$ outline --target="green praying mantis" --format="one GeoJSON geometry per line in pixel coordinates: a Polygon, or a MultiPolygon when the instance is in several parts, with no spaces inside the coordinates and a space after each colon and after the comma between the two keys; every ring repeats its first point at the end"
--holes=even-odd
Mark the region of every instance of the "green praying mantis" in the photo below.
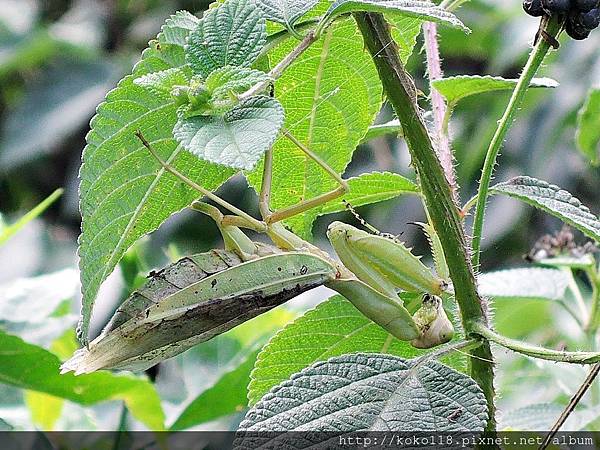
{"type": "Polygon", "coordinates": [[[151,273],[148,282],[132,294],[118,309],[102,333],[85,348],[78,350],[62,367],[63,372],[87,373],[102,369],[144,370],[214,337],[311,289],[323,285],[340,293],[362,313],[398,339],[408,341],[417,348],[430,348],[450,341],[455,331],[444,310],[441,297],[450,295],[448,282],[424,265],[405,245],[390,237],[362,230],[337,221],[329,226],[327,235],[340,261],[285,228],[281,221],[348,193],[348,184],[314,153],[300,142],[286,129],[281,133],[291,141],[335,179],[339,185],[335,190],[284,209],[272,212],[269,204],[272,168],[272,149],[266,152],[259,204],[262,220],[258,220],[205,189],[163,161],[140,131],[135,134],[163,169],[231,213],[226,216],[216,207],[201,201],[193,202],[192,209],[209,216],[217,225],[223,237],[224,249],[186,257],[158,272],[151,273]],[[254,243],[242,230],[250,229],[267,235],[273,244],[254,243]],[[406,306],[398,292],[417,294],[417,305],[406,306]],[[418,310],[411,315],[409,308],[418,310]]]}

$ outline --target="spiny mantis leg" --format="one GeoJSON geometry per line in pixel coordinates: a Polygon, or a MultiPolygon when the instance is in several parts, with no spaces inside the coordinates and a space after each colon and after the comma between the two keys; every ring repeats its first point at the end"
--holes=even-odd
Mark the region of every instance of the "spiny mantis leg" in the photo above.
{"type": "Polygon", "coordinates": [[[263,174],[263,183],[260,198],[261,211],[265,223],[270,224],[278,222],[302,213],[341,196],[348,192],[348,184],[341,176],[316,154],[302,143],[290,133],[287,129],[283,128],[282,134],[329,174],[340,186],[338,188],[309,200],[305,200],[293,206],[281,209],[271,213],[269,207],[272,173],[272,149],[265,156],[265,168],[263,174]]]}
{"type": "Polygon", "coordinates": [[[151,146],[139,129],[135,134],[152,156],[157,160],[164,170],[170,173],[187,185],[221,206],[238,216],[246,220],[254,229],[265,232],[267,228],[265,223],[254,218],[245,212],[225,201],[215,194],[199,185],[188,178],[161,158],[151,146]]]}

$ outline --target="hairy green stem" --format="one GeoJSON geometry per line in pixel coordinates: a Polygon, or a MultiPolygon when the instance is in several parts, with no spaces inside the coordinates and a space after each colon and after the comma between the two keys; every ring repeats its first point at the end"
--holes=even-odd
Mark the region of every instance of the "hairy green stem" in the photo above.
{"type": "Polygon", "coordinates": [[[591,309],[588,322],[586,325],[585,329],[589,336],[594,337],[600,325],[600,276],[598,275],[595,263],[594,266],[586,270],[586,273],[592,287],[591,305],[591,309]]]}
{"type": "MultiPolygon", "coordinates": [[[[365,45],[372,56],[388,100],[395,111],[404,130],[404,136],[409,148],[414,166],[418,174],[427,209],[433,226],[440,238],[454,286],[456,299],[461,311],[462,321],[467,337],[472,333],[471,324],[479,321],[488,322],[483,303],[478,295],[474,273],[470,264],[467,242],[451,189],[435,151],[434,146],[426,128],[418,106],[415,85],[399,59],[397,47],[391,37],[388,25],[381,14],[357,13],[355,17],[364,39],[365,45]]],[[[487,399],[490,419],[485,429],[489,432],[495,432],[495,415],[493,377],[493,357],[487,340],[483,339],[480,346],[470,350],[469,373],[482,389],[487,399]]]]}
{"type": "Polygon", "coordinates": [[[573,352],[553,350],[533,345],[498,334],[481,323],[474,323],[471,328],[473,332],[501,346],[511,350],[534,358],[552,361],[583,365],[594,364],[600,361],[600,352],[573,352]]]}
{"type": "MultiPolygon", "coordinates": [[[[547,38],[541,37],[533,49],[531,53],[503,115],[498,124],[496,131],[488,148],[480,180],[473,226],[472,253],[472,263],[475,268],[479,268],[482,233],[484,218],[489,189],[494,169],[500,150],[517,112],[523,101],[531,81],[540,67],[551,46],[547,38]]],[[[558,19],[549,19],[546,24],[543,31],[553,38],[557,36],[562,28],[558,19]]]]}

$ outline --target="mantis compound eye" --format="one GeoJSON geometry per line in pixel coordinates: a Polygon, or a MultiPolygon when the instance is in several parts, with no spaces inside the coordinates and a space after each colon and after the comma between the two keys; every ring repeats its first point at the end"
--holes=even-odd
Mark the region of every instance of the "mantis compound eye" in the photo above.
{"type": "Polygon", "coordinates": [[[421,308],[413,315],[413,319],[417,325],[422,334],[421,336],[411,341],[411,345],[417,348],[424,349],[431,348],[448,342],[454,337],[454,329],[452,324],[448,318],[443,307],[442,301],[439,297],[428,294],[424,294],[421,308]]]}

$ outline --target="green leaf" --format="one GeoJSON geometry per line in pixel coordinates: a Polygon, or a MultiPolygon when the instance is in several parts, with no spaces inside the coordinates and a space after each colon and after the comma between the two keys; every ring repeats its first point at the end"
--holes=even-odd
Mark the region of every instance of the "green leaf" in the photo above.
{"type": "Polygon", "coordinates": [[[21,229],[30,222],[39,216],[61,196],[63,192],[63,189],[56,189],[53,193],[18,220],[11,225],[6,225],[0,216],[0,246],[21,229]]]}
{"type": "Polygon", "coordinates": [[[68,329],[72,328],[75,324],[77,319],[76,315],[70,313],[71,301],[79,289],[79,273],[73,269],[64,269],[64,270],[35,277],[19,279],[0,285],[0,329],[19,336],[29,342],[37,345],[48,346],[68,329]],[[66,311],[61,315],[61,311],[66,307],[66,311]]]}
{"type": "Polygon", "coordinates": [[[83,297],[80,340],[86,343],[91,312],[99,287],[112,271],[127,249],[140,237],[155,230],[171,215],[187,206],[198,197],[198,193],[185,185],[162,168],[146,150],[134,133],[139,129],[164,160],[207,189],[215,189],[234,173],[231,169],[207,163],[184,151],[173,137],[172,131],[177,119],[175,106],[132,81],[147,74],[185,65],[182,39],[199,21],[189,13],[180,12],[167,20],[158,39],[142,54],[142,59],[135,67],[131,76],[125,77],[98,108],[98,112],[91,123],[91,130],[88,134],[80,176],[80,207],[82,215],[82,231],[79,250],[83,297]]]}
{"type": "MultiPolygon", "coordinates": [[[[414,348],[409,343],[395,339],[382,328],[363,315],[344,297],[337,295],[327,300],[294,321],[274,336],[258,355],[248,388],[248,396],[250,404],[254,404],[273,387],[289,378],[293,374],[318,361],[322,361],[332,357],[354,352],[380,352],[410,358],[426,354],[426,351],[414,348]]],[[[464,358],[457,352],[444,357],[443,361],[455,368],[460,370],[464,369],[464,358]]]]}
{"type": "Polygon", "coordinates": [[[373,139],[384,136],[390,134],[395,135],[399,137],[403,134],[402,126],[400,124],[398,119],[395,119],[388,122],[382,124],[378,124],[370,126],[367,132],[363,138],[360,143],[363,144],[373,139]]]}
{"type": "Polygon", "coordinates": [[[186,59],[195,73],[205,78],[213,71],[219,68],[229,66],[250,67],[258,57],[266,41],[266,25],[264,17],[251,0],[229,0],[208,10],[197,27],[190,35],[185,49],[186,53],[186,59]]]}
{"type": "Polygon", "coordinates": [[[429,1],[409,0],[337,0],[332,4],[322,20],[318,28],[324,28],[334,20],[341,15],[360,11],[381,13],[389,15],[390,17],[399,16],[403,16],[450,25],[468,32],[469,30],[454,14],[436,5],[429,1]]]}
{"type": "MultiPolygon", "coordinates": [[[[548,430],[553,426],[558,418],[567,406],[555,403],[537,403],[504,413],[500,423],[503,430],[533,431],[548,430]]],[[[582,431],[595,420],[600,416],[600,407],[597,406],[589,408],[579,405],[569,416],[562,429],[572,431],[582,431]]]]}
{"type": "Polygon", "coordinates": [[[569,282],[569,278],[564,271],[546,268],[521,268],[485,273],[479,276],[478,280],[480,294],[486,297],[491,297],[495,299],[560,300],[564,298],[569,282]]]}
{"type": "MultiPolygon", "coordinates": [[[[407,360],[389,355],[359,353],[332,358],[325,362],[318,362],[277,386],[249,411],[240,426],[239,431],[289,431],[294,430],[333,431],[337,434],[359,431],[466,431],[473,432],[482,431],[488,416],[484,394],[471,378],[435,361],[407,360]]],[[[324,443],[319,439],[328,439],[327,433],[314,433],[314,448],[324,443]]],[[[234,448],[244,447],[243,434],[239,441],[234,444],[234,448]]],[[[277,439],[286,439],[282,434],[277,439]]]]}
{"type": "Polygon", "coordinates": [[[253,169],[263,155],[273,144],[284,121],[284,110],[277,100],[264,96],[257,96],[243,100],[237,105],[222,116],[199,116],[185,117],[181,115],[173,130],[173,134],[186,150],[205,160],[233,168],[249,170],[253,169]]]}
{"type": "Polygon", "coordinates": [[[416,45],[418,36],[420,34],[423,21],[408,16],[395,15],[387,19],[392,27],[391,32],[394,40],[398,46],[398,51],[401,61],[405,64],[407,63],[409,58],[412,54],[416,45]]]}
{"type": "Polygon", "coordinates": [[[205,82],[206,87],[212,95],[212,101],[225,100],[230,98],[231,93],[240,94],[251,88],[254,84],[265,81],[268,77],[266,73],[253,69],[228,66],[213,71],[207,78],[205,82]]]}
{"type": "Polygon", "coordinates": [[[494,194],[503,194],[520,200],[532,206],[542,210],[558,218],[577,229],[597,242],[600,242],[600,220],[585,206],[568,192],[555,185],[530,177],[523,176],[514,178],[504,183],[497,184],[491,188],[490,192],[494,194]]]}
{"type": "Polygon", "coordinates": [[[254,351],[249,355],[236,367],[232,370],[226,373],[210,388],[203,392],[191,402],[179,416],[170,428],[173,431],[183,430],[199,424],[214,420],[220,417],[232,414],[240,411],[247,406],[248,401],[246,395],[248,382],[250,378],[250,374],[254,365],[258,351],[254,351]]]}
{"type": "Polygon", "coordinates": [[[31,414],[33,423],[39,426],[42,430],[51,431],[61,415],[64,404],[64,399],[53,396],[45,393],[33,391],[26,391],[24,396],[25,402],[31,414]]]}
{"type": "MultiPolygon", "coordinates": [[[[465,98],[469,96],[493,91],[512,90],[517,86],[518,79],[507,79],[495,76],[461,75],[459,76],[449,77],[432,81],[432,85],[441,95],[445,97],[448,103],[453,105],[465,98]]],[[[530,84],[529,88],[556,88],[559,84],[555,80],[548,78],[534,78],[530,84]]]]}
{"type": "Polygon", "coordinates": [[[593,88],[589,93],[585,103],[579,112],[578,117],[577,144],[581,152],[592,161],[592,164],[596,165],[600,164],[600,88],[593,88]]]}
{"type": "MultiPolygon", "coordinates": [[[[374,120],[381,107],[382,95],[381,85],[372,60],[364,50],[362,38],[353,21],[349,19],[332,25],[321,39],[306,50],[275,84],[275,94],[285,109],[286,117],[285,127],[301,142],[314,152],[338,173],[343,173],[354,151],[374,120]]],[[[274,147],[273,189],[271,199],[271,206],[273,210],[293,205],[334,189],[338,186],[336,181],[302,151],[284,137],[280,137],[274,147]]],[[[319,215],[320,208],[318,207],[292,218],[286,222],[295,232],[305,237],[309,236],[314,219],[319,215]]],[[[294,40],[288,39],[269,54],[271,65],[277,63],[297,45],[294,40]]],[[[250,182],[256,189],[260,188],[262,177],[262,164],[250,176],[250,182]]]]}
{"type": "Polygon", "coordinates": [[[179,67],[174,67],[172,68],[147,74],[133,80],[134,84],[148,89],[153,93],[160,96],[166,100],[170,100],[173,87],[179,85],[187,85],[189,82],[190,75],[185,68],[179,67]]]}
{"type": "Polygon", "coordinates": [[[39,347],[27,343],[19,338],[0,331],[0,383],[45,393],[87,406],[110,400],[123,400],[134,417],[153,430],[160,430],[164,428],[164,416],[159,397],[153,386],[147,380],[127,375],[116,376],[106,372],[75,377],[73,374],[59,375],[60,361],[55,355],[39,347]]]}
{"type": "MultiPolygon", "coordinates": [[[[391,199],[404,194],[419,194],[419,188],[415,183],[400,175],[388,172],[372,172],[348,179],[349,192],[344,195],[343,199],[354,207],[375,203],[391,199]]],[[[343,211],[347,209],[342,200],[334,200],[325,204],[320,211],[320,215],[330,214],[343,211]]]]}
{"type": "Polygon", "coordinates": [[[261,9],[264,15],[268,20],[279,23],[289,29],[293,29],[294,24],[316,5],[320,0],[255,0],[256,5],[261,9]]]}

